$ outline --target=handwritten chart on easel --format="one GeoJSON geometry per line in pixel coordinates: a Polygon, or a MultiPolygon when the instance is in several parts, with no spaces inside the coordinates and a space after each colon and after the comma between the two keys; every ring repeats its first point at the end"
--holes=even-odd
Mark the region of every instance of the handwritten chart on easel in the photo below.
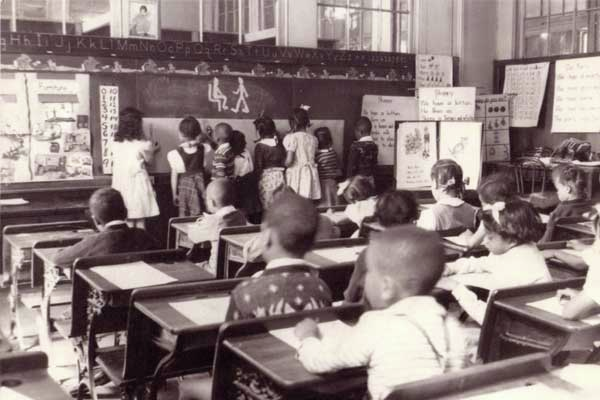
{"type": "Polygon", "coordinates": [[[600,132],[600,57],[591,57],[556,61],[555,81],[552,132],[600,132]]]}
{"type": "Polygon", "coordinates": [[[413,189],[422,188],[430,185],[431,181],[430,172],[433,165],[437,160],[437,127],[435,121],[421,122],[418,121],[414,122],[397,122],[396,132],[397,136],[395,175],[398,189],[413,189]]]}
{"type": "Polygon", "coordinates": [[[548,74],[549,64],[547,61],[542,63],[511,65],[507,66],[505,70],[505,78],[503,92],[505,94],[509,94],[513,96],[512,109],[512,116],[510,126],[517,127],[533,127],[537,126],[541,107],[543,101],[548,74]]]}
{"type": "Polygon", "coordinates": [[[424,121],[465,121],[474,120],[476,88],[472,87],[454,87],[452,88],[420,88],[418,91],[419,98],[418,102],[419,120],[424,121]]]}
{"type": "Polygon", "coordinates": [[[452,74],[453,62],[451,56],[435,55],[425,54],[427,55],[416,55],[416,75],[415,84],[417,88],[428,87],[451,87],[453,80],[453,72],[452,74]]]}
{"type": "Polygon", "coordinates": [[[367,117],[371,120],[373,128],[372,135],[379,148],[378,161],[380,165],[394,165],[394,154],[396,146],[395,141],[395,121],[408,121],[417,119],[417,103],[414,97],[390,96],[364,95],[362,102],[362,110],[361,115],[367,117]]]}

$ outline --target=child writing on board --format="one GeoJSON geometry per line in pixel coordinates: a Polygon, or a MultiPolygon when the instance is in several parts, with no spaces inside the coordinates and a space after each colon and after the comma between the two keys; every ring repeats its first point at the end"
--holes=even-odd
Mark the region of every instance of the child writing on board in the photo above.
{"type": "Polygon", "coordinates": [[[221,178],[233,178],[235,169],[234,164],[235,154],[234,154],[230,144],[232,136],[232,127],[226,123],[220,123],[215,126],[215,139],[218,146],[214,152],[212,168],[212,179],[221,178]]]}
{"type": "Polygon", "coordinates": [[[341,174],[338,164],[337,155],[332,147],[333,143],[331,133],[328,127],[320,127],[315,130],[314,134],[318,141],[318,148],[316,156],[316,160],[318,169],[321,188],[321,206],[333,206],[337,205],[337,179],[341,174]]]}
{"type": "Polygon", "coordinates": [[[179,135],[182,143],[174,150],[170,151],[167,155],[167,159],[171,168],[171,187],[173,195],[173,202],[179,209],[179,216],[197,216],[201,214],[204,209],[204,204],[205,182],[204,178],[205,172],[205,165],[204,158],[207,148],[199,143],[198,139],[202,132],[200,124],[194,117],[188,116],[181,121],[179,125],[179,135]]]}
{"type": "Polygon", "coordinates": [[[384,400],[396,385],[427,378],[464,367],[466,363],[465,343],[460,325],[430,294],[444,269],[444,250],[436,233],[406,225],[374,234],[366,251],[366,262],[365,295],[373,309],[364,313],[355,325],[344,328],[342,332],[334,337],[321,334],[317,323],[311,319],[302,320],[295,328],[295,333],[301,342],[298,351],[298,359],[310,373],[325,373],[334,372],[344,368],[367,367],[369,399],[384,400]]]}
{"type": "Polygon", "coordinates": [[[422,211],[419,219],[416,225],[425,229],[437,231],[463,227],[469,229],[473,229],[476,225],[476,218],[478,213],[478,209],[463,201],[462,197],[465,189],[463,181],[463,171],[459,164],[452,160],[448,159],[441,159],[436,162],[431,169],[432,191],[433,196],[436,202],[433,206],[422,211]]]}
{"type": "MultiPolygon", "coordinates": [[[[444,276],[471,273],[489,273],[495,289],[501,288],[547,282],[552,280],[543,255],[535,243],[541,235],[541,219],[530,203],[519,200],[505,202],[498,202],[492,205],[488,211],[483,212],[482,220],[485,227],[486,234],[483,244],[490,251],[490,256],[462,258],[446,265],[444,276]]],[[[459,304],[471,318],[481,325],[485,314],[486,302],[478,300],[477,295],[452,278],[444,280],[441,286],[451,291],[459,304]]]]}
{"type": "Polygon", "coordinates": [[[372,124],[369,118],[365,117],[360,117],[355,125],[355,135],[356,141],[352,143],[348,154],[347,169],[346,174],[349,179],[358,175],[368,178],[375,187],[374,179],[376,171],[378,155],[378,147],[373,140],[371,134],[372,128],[372,124]]]}
{"type": "Polygon", "coordinates": [[[286,186],[285,167],[286,152],[281,142],[278,138],[275,123],[269,116],[261,116],[254,121],[255,127],[260,139],[255,145],[254,154],[254,159],[258,182],[259,197],[264,210],[268,208],[273,200],[274,192],[280,188],[286,186]]]}
{"type": "Polygon", "coordinates": [[[231,147],[235,156],[234,161],[234,180],[236,188],[237,198],[235,205],[244,212],[249,221],[253,222],[260,223],[260,217],[261,205],[258,196],[258,189],[256,175],[254,171],[254,164],[250,153],[246,148],[246,142],[245,135],[239,131],[235,130],[232,132],[231,147]]]}
{"type": "Polygon", "coordinates": [[[145,228],[145,219],[159,215],[159,210],[154,191],[145,164],[152,163],[155,154],[160,148],[157,142],[153,142],[145,138],[142,128],[142,112],[132,107],[128,107],[120,111],[118,129],[114,136],[111,146],[113,162],[112,187],[120,192],[123,197],[128,212],[127,221],[132,227],[145,228]]]}
{"type": "Polygon", "coordinates": [[[286,151],[286,157],[285,164],[287,168],[286,173],[286,181],[288,186],[298,194],[306,198],[313,200],[319,200],[321,197],[321,192],[315,156],[318,146],[318,141],[313,135],[308,133],[307,130],[310,125],[309,115],[306,109],[298,107],[292,110],[289,121],[291,132],[284,137],[283,141],[283,145],[286,151]]]}

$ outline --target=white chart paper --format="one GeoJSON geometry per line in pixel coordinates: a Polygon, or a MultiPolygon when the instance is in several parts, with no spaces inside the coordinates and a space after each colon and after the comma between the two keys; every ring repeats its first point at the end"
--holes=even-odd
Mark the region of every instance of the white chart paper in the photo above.
{"type": "Polygon", "coordinates": [[[399,122],[396,132],[397,141],[396,146],[396,154],[395,175],[398,189],[413,189],[423,187],[428,187],[431,183],[430,172],[433,165],[437,160],[437,131],[436,122],[399,122]]]}
{"type": "Polygon", "coordinates": [[[519,127],[533,127],[537,126],[541,107],[544,97],[548,74],[549,63],[547,62],[529,64],[511,65],[506,67],[503,93],[508,94],[512,96],[512,114],[510,126],[519,127]]]}
{"type": "Polygon", "coordinates": [[[224,322],[230,301],[230,296],[223,296],[221,297],[209,297],[205,298],[174,302],[170,302],[169,305],[181,314],[190,320],[199,325],[219,324],[224,322]]]}
{"type": "MultiPolygon", "coordinates": [[[[350,330],[350,326],[339,320],[332,320],[334,321],[324,322],[318,324],[322,339],[325,343],[329,339],[333,339],[343,337],[345,331],[350,330]]],[[[269,331],[269,333],[290,346],[296,349],[300,346],[301,343],[294,333],[295,327],[286,328],[269,331]]]]}
{"type": "Polygon", "coordinates": [[[129,263],[95,267],[89,269],[121,289],[131,289],[150,286],[160,285],[177,281],[177,279],[173,278],[142,261],[129,263]]]}

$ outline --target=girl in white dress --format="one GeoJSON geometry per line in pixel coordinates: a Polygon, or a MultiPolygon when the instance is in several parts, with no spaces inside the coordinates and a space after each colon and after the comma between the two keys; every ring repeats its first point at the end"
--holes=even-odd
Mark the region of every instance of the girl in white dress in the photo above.
{"type": "Polygon", "coordinates": [[[285,163],[286,169],[286,177],[287,185],[300,195],[309,199],[316,200],[321,199],[321,193],[320,184],[315,156],[318,146],[318,140],[311,134],[307,133],[307,129],[310,124],[308,113],[304,108],[295,108],[289,118],[289,122],[292,133],[287,134],[283,140],[283,145],[287,153],[285,163]]]}
{"type": "Polygon", "coordinates": [[[128,213],[127,223],[131,226],[145,228],[145,218],[152,217],[159,215],[159,210],[154,191],[145,165],[152,162],[155,153],[159,148],[158,143],[153,143],[145,138],[142,129],[142,112],[132,107],[128,107],[120,111],[118,129],[114,136],[111,146],[113,156],[112,181],[112,187],[120,192],[123,197],[128,213]]]}

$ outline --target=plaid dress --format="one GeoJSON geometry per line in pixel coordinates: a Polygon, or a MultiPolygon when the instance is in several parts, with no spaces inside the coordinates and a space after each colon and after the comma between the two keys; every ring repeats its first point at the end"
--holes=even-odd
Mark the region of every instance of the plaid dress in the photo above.
{"type": "Polygon", "coordinates": [[[179,216],[190,216],[201,215],[204,209],[204,195],[205,191],[204,172],[204,156],[202,148],[191,154],[186,153],[181,147],[176,148],[183,161],[186,172],[179,175],[178,184],[179,216]]]}

